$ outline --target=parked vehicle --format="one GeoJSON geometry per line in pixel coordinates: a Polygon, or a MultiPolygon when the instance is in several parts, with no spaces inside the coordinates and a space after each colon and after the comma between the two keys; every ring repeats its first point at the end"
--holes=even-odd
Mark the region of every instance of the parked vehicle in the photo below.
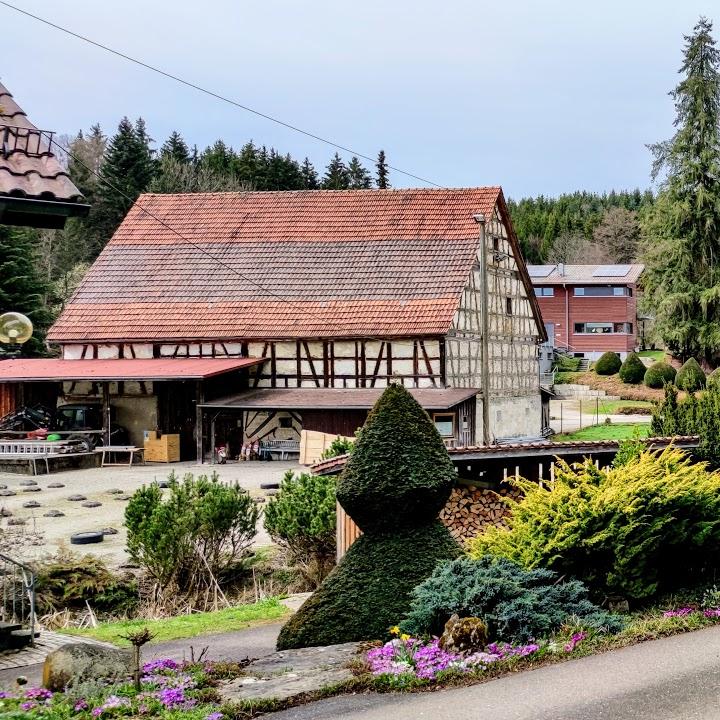
{"type": "MultiPolygon", "coordinates": [[[[87,451],[91,451],[98,445],[104,444],[102,406],[98,403],[73,403],[59,406],[55,411],[41,405],[30,407],[22,407],[0,419],[0,435],[4,431],[13,431],[13,436],[17,437],[18,432],[31,432],[41,430],[60,435],[64,440],[75,441],[87,451]]],[[[114,445],[127,445],[129,441],[127,430],[114,422],[114,410],[111,406],[111,429],[110,442],[114,445]]]]}

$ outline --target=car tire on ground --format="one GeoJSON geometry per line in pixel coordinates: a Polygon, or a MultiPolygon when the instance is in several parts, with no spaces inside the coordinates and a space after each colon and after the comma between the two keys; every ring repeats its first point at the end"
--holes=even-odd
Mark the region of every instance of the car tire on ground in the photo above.
{"type": "Polygon", "coordinates": [[[74,545],[81,545],[99,543],[103,541],[105,535],[100,531],[90,531],[88,532],[84,532],[76,533],[70,536],[70,543],[74,545]]]}

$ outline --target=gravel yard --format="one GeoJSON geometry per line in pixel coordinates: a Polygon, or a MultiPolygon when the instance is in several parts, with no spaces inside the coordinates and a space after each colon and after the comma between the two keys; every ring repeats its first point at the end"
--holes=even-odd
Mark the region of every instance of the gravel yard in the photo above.
{"type": "MultiPolygon", "coordinates": [[[[197,474],[217,471],[223,482],[238,482],[255,498],[266,498],[268,493],[260,487],[261,483],[279,482],[287,469],[302,469],[296,462],[252,462],[213,466],[185,463],[136,465],[132,467],[112,467],[65,471],[33,477],[0,472],[0,484],[8,487],[0,492],[0,507],[4,516],[1,520],[0,551],[19,560],[31,560],[48,553],[56,552],[63,545],[80,553],[90,553],[102,557],[112,566],[119,566],[127,561],[123,518],[128,496],[144,484],[165,479],[173,469],[178,475],[190,472],[197,474]],[[106,528],[116,529],[117,534],[106,534],[102,543],[71,546],[69,540],[71,533],[102,530],[106,528]],[[64,516],[46,517],[51,511],[59,511],[64,516]],[[85,500],[68,500],[73,496],[83,496],[85,500]],[[86,508],[85,503],[101,503],[96,506],[86,508]],[[22,507],[33,503],[39,503],[39,507],[22,507]],[[26,524],[13,524],[23,519],[26,524]],[[59,484],[63,487],[50,487],[59,484]]],[[[255,546],[269,545],[271,541],[264,530],[260,519],[255,546]]]]}

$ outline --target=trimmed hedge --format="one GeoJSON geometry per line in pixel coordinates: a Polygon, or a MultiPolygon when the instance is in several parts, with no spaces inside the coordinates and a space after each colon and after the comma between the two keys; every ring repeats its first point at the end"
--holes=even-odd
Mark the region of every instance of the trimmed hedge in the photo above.
{"type": "Polygon", "coordinates": [[[679,389],[691,392],[699,390],[705,387],[706,383],[706,377],[704,372],[695,358],[690,358],[682,365],[676,376],[675,383],[679,389]]]}
{"type": "Polygon", "coordinates": [[[466,556],[438,566],[432,576],[415,588],[410,612],[401,625],[402,630],[412,635],[441,634],[446,621],[455,613],[462,617],[479,617],[487,623],[491,639],[520,643],[551,634],[570,619],[583,626],[616,631],[623,627],[620,618],[604,611],[589,600],[587,587],[577,579],[563,582],[556,572],[540,568],[528,570],[507,559],[485,556],[475,560],[466,556]]]}
{"type": "Polygon", "coordinates": [[[454,466],[433,421],[403,386],[391,385],[386,389],[368,417],[354,449],[338,482],[337,499],[364,533],[350,548],[339,564],[283,628],[278,639],[278,649],[283,649],[387,638],[389,627],[398,622],[408,610],[411,590],[430,575],[438,561],[456,557],[462,551],[436,517],[447,500],[456,479],[454,466]]]}
{"type": "Polygon", "coordinates": [[[557,463],[554,481],[548,488],[523,479],[516,483],[524,493],[521,501],[511,503],[512,513],[508,518],[508,529],[491,527],[471,542],[471,554],[477,558],[488,554],[509,559],[527,568],[544,567],[566,576],[581,579],[597,597],[613,594],[644,603],[680,589],[715,583],[720,564],[720,472],[710,472],[706,463],[694,463],[678,449],[671,447],[659,454],[645,451],[634,457],[632,452],[623,466],[599,470],[591,459],[571,467],[563,462],[557,463]]]}
{"type": "Polygon", "coordinates": [[[403,386],[391,385],[384,392],[369,415],[354,449],[338,482],[337,498],[341,505],[363,531],[390,532],[399,527],[415,527],[434,520],[447,501],[457,476],[442,439],[430,417],[403,386]]]}
{"type": "Polygon", "coordinates": [[[646,370],[646,368],[639,356],[634,351],[627,354],[625,361],[622,364],[619,371],[619,376],[622,381],[627,384],[637,384],[643,381],[646,370]]]}
{"type": "Polygon", "coordinates": [[[711,387],[720,388],[720,367],[714,370],[707,376],[706,381],[706,387],[711,388],[711,387]]]}
{"type": "Polygon", "coordinates": [[[396,534],[378,535],[363,535],[351,546],[341,562],[326,579],[319,590],[311,596],[281,630],[277,644],[279,650],[302,647],[325,645],[362,640],[387,638],[389,629],[408,612],[412,590],[430,575],[439,561],[457,557],[461,551],[444,526],[437,521],[420,528],[406,529],[396,534]]]}
{"type": "Polygon", "coordinates": [[[677,371],[668,363],[662,361],[658,361],[649,366],[645,373],[643,380],[644,384],[650,388],[659,389],[663,388],[665,384],[669,384],[674,382],[676,377],[677,371]]]}
{"type": "Polygon", "coordinates": [[[622,363],[617,353],[608,351],[601,356],[595,364],[594,369],[597,375],[614,375],[620,370],[622,363]]]}

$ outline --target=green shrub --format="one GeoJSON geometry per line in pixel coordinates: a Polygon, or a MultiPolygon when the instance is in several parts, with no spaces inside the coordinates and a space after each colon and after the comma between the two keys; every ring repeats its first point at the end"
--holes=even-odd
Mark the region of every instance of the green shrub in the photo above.
{"type": "Polygon", "coordinates": [[[557,371],[560,372],[577,372],[579,369],[581,358],[567,356],[561,354],[556,357],[553,368],[557,371]]]}
{"type": "Polygon", "coordinates": [[[264,514],[264,525],[274,542],[286,549],[292,563],[297,565],[314,590],[335,565],[336,541],[336,517],[335,478],[303,474],[296,475],[290,469],[284,476],[278,494],[269,501],[264,514]]]}
{"type": "Polygon", "coordinates": [[[679,450],[670,447],[661,454],[645,452],[620,467],[600,471],[590,460],[572,467],[559,462],[552,485],[545,488],[534,482],[518,481],[525,496],[513,506],[507,529],[490,528],[472,542],[472,554],[479,557],[488,554],[507,558],[528,568],[546,567],[567,576],[580,579],[599,595],[614,594],[641,602],[682,587],[691,587],[712,578],[720,565],[720,473],[709,472],[705,463],[694,464],[679,450]]]}
{"type": "Polygon", "coordinates": [[[341,436],[337,436],[330,445],[321,455],[321,459],[328,459],[352,453],[355,443],[355,441],[349,438],[341,436]]]}
{"type": "Polygon", "coordinates": [[[212,476],[186,474],[181,482],[171,473],[167,499],[163,499],[161,490],[156,483],[143,487],[134,493],[126,508],[127,548],[131,559],[142,567],[167,595],[178,593],[198,598],[211,589],[248,556],[248,551],[256,532],[258,508],[246,491],[237,484],[222,484],[215,472],[212,476]]]}
{"type": "Polygon", "coordinates": [[[582,374],[583,373],[570,372],[566,372],[556,372],[554,378],[554,384],[572,384],[577,382],[582,374]]]}
{"type": "Polygon", "coordinates": [[[278,649],[324,645],[361,640],[387,638],[389,629],[408,612],[412,590],[430,575],[439,561],[458,556],[460,549],[440,522],[384,535],[363,535],[351,546],[339,565],[331,572],[317,592],[312,595],[282,629],[278,642],[278,649]]]}
{"type": "Polygon", "coordinates": [[[90,554],[80,556],[61,550],[57,555],[44,558],[36,567],[36,605],[39,613],[50,613],[66,609],[73,610],[86,610],[86,603],[90,604],[93,610],[118,615],[125,615],[134,610],[139,601],[137,582],[130,574],[118,575],[109,570],[103,560],[90,554]]]}
{"type": "Polygon", "coordinates": [[[556,572],[543,569],[526,570],[510,560],[485,556],[478,559],[464,557],[440,564],[432,575],[413,591],[411,609],[401,626],[402,630],[413,635],[441,634],[446,621],[455,613],[462,617],[480,617],[487,623],[491,639],[519,643],[547,636],[558,629],[571,617],[580,625],[617,631],[622,627],[619,618],[603,611],[589,600],[587,588],[577,580],[561,581],[556,572]]]}
{"type": "Polygon", "coordinates": [[[437,519],[437,514],[447,501],[456,477],[454,467],[434,423],[404,387],[392,384],[384,392],[369,415],[338,483],[337,496],[339,502],[365,534],[357,540],[319,588],[282,629],[278,641],[278,649],[319,645],[387,637],[389,627],[397,623],[408,609],[411,590],[430,575],[438,560],[454,558],[460,551],[448,531],[437,519]]]}
{"type": "Polygon", "coordinates": [[[705,387],[706,383],[706,378],[705,374],[695,358],[690,358],[683,364],[677,373],[675,380],[675,384],[679,389],[691,392],[699,390],[705,387]]]}
{"type": "Polygon", "coordinates": [[[625,361],[622,364],[619,371],[619,376],[622,381],[627,384],[636,384],[642,382],[646,371],[646,368],[639,356],[634,351],[627,354],[625,361]]]}
{"type": "Polygon", "coordinates": [[[667,384],[675,382],[677,371],[669,363],[658,361],[648,367],[643,378],[643,382],[647,387],[657,389],[662,388],[667,384]]]}
{"type": "Polygon", "coordinates": [[[603,354],[597,361],[594,366],[595,374],[607,376],[616,374],[619,371],[622,364],[620,359],[617,353],[608,351],[603,354]]]}
{"type": "Polygon", "coordinates": [[[707,376],[706,381],[706,387],[720,387],[720,367],[714,370],[707,376]]]}

